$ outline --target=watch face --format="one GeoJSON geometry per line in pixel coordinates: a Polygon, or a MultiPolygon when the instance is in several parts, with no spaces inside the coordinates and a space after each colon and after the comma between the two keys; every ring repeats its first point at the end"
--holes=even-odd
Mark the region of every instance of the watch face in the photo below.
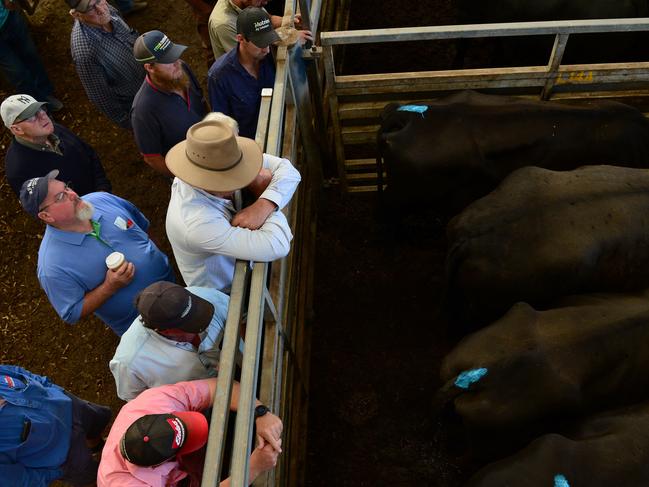
{"type": "Polygon", "coordinates": [[[255,408],[255,414],[254,412],[255,419],[260,417],[264,415],[269,412],[269,408],[263,405],[260,405],[255,408]]]}

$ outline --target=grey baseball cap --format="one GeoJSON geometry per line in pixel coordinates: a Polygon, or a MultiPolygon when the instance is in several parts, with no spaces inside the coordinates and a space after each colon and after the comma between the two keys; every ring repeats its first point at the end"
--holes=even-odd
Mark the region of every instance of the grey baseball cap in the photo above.
{"type": "Polygon", "coordinates": [[[256,46],[260,48],[266,48],[271,44],[280,40],[279,36],[272,27],[270,16],[264,9],[256,7],[247,7],[237,16],[237,32],[256,46]]]}
{"type": "Polygon", "coordinates": [[[185,45],[175,44],[162,32],[157,30],[153,30],[140,35],[136,40],[134,45],[133,52],[136,61],[143,63],[151,63],[155,62],[163,64],[170,64],[175,62],[187,48],[185,45]]]}
{"type": "Polygon", "coordinates": [[[49,180],[54,179],[58,176],[59,170],[56,169],[51,171],[46,175],[42,177],[38,177],[30,179],[24,182],[20,191],[20,202],[24,209],[30,214],[35,217],[38,215],[40,206],[47,196],[49,188],[49,180]]]}
{"type": "Polygon", "coordinates": [[[11,127],[11,125],[29,118],[36,114],[46,102],[39,102],[30,95],[22,94],[18,94],[10,96],[4,100],[0,106],[0,114],[6,127],[11,127]]]}

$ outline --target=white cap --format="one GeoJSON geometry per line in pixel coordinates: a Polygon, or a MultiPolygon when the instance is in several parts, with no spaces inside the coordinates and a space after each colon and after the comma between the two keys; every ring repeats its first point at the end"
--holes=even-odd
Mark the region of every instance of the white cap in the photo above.
{"type": "Polygon", "coordinates": [[[0,114],[6,127],[11,127],[15,122],[24,120],[36,114],[46,102],[39,102],[30,95],[22,94],[13,95],[5,99],[0,106],[0,114]]]}
{"type": "Polygon", "coordinates": [[[119,268],[125,261],[125,257],[123,253],[119,252],[113,252],[107,256],[105,261],[107,268],[111,270],[115,270],[119,268]]]}

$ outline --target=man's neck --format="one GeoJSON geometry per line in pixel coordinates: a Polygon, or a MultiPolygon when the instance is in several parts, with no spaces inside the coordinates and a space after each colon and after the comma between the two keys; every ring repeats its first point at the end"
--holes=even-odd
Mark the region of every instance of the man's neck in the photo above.
{"type": "Polygon", "coordinates": [[[93,229],[91,222],[91,220],[75,220],[68,224],[60,225],[51,225],[58,229],[64,231],[80,233],[90,233],[93,229]]]}
{"type": "Polygon", "coordinates": [[[244,50],[238,49],[238,58],[239,62],[250,75],[257,79],[259,75],[260,67],[262,61],[251,57],[246,54],[244,50]]]}
{"type": "Polygon", "coordinates": [[[105,24],[97,24],[84,21],[83,21],[79,19],[80,22],[90,27],[105,31],[106,32],[112,32],[113,30],[113,26],[112,21],[110,21],[105,24]]]}
{"type": "Polygon", "coordinates": [[[26,136],[20,136],[16,135],[16,137],[22,139],[22,140],[33,144],[52,147],[53,146],[49,138],[49,134],[48,136],[40,136],[36,137],[26,136]]]}

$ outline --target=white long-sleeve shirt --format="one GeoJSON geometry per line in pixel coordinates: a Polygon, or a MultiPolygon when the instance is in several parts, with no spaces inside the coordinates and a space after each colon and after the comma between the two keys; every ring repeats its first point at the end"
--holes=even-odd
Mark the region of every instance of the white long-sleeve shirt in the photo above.
{"type": "MultiPolygon", "coordinates": [[[[292,234],[287,221],[281,211],[273,212],[258,230],[231,226],[230,222],[238,210],[231,200],[217,197],[175,178],[166,219],[166,230],[177,264],[187,286],[211,287],[228,292],[231,286],[236,259],[267,262],[283,257],[289,253],[292,234]]],[[[269,185],[260,196],[276,204],[280,211],[289,202],[301,179],[298,171],[294,168],[289,160],[264,153],[263,167],[270,170],[272,175],[269,185]]]]}

